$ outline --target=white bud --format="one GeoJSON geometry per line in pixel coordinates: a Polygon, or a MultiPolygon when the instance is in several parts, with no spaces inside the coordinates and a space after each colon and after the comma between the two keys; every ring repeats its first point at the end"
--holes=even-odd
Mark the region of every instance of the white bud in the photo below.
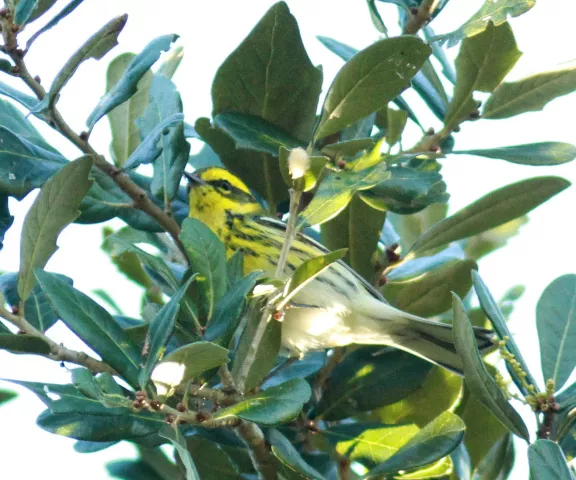
{"type": "Polygon", "coordinates": [[[289,172],[293,180],[296,180],[304,176],[310,166],[310,159],[309,155],[305,149],[298,147],[290,151],[288,158],[288,164],[289,172]]]}

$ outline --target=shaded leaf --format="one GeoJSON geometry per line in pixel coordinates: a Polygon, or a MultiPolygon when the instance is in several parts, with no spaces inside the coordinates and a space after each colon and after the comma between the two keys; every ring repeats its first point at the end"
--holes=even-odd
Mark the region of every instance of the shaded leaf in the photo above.
{"type": "Polygon", "coordinates": [[[482,402],[495,417],[514,434],[527,441],[529,440],[529,434],[526,426],[518,413],[506,399],[498,384],[488,372],[478,351],[475,340],[473,330],[462,303],[458,296],[453,294],[454,307],[453,334],[456,350],[462,361],[464,376],[466,384],[475,398],[482,402]]]}
{"type": "Polygon", "coordinates": [[[501,84],[488,99],[484,105],[482,113],[482,118],[493,119],[508,118],[525,112],[542,110],[547,103],[560,96],[568,94],[576,89],[576,66],[572,65],[568,67],[534,74],[515,82],[501,84]]]}
{"type": "Polygon", "coordinates": [[[80,213],[78,209],[82,200],[87,193],[92,183],[88,178],[93,162],[92,156],[84,156],[66,165],[53,177],[46,182],[27,214],[22,229],[18,291],[21,299],[26,301],[35,284],[34,269],[44,267],[50,258],[58,248],[56,242],[59,235],[66,226],[77,218],[80,213]]]}
{"type": "MultiPolygon", "coordinates": [[[[147,70],[138,82],[136,94],[107,113],[112,135],[111,152],[116,165],[122,167],[141,141],[136,121],[144,112],[148,103],[148,93],[152,79],[152,72],[147,70]]],[[[106,92],[110,91],[120,80],[126,71],[130,63],[136,55],[131,53],[124,53],[115,58],[109,65],[106,74],[106,92]]]]}
{"type": "Polygon", "coordinates": [[[25,353],[41,355],[47,355],[51,353],[51,348],[49,344],[42,339],[42,338],[30,335],[5,333],[0,333],[0,349],[16,353],[25,353]]]}
{"type": "Polygon", "coordinates": [[[14,217],[10,214],[7,196],[0,195],[0,251],[3,247],[3,241],[6,233],[13,223],[14,217]]]}
{"type": "Polygon", "coordinates": [[[400,140],[408,118],[408,113],[403,110],[397,110],[388,108],[387,119],[388,123],[388,127],[386,133],[386,141],[390,147],[394,145],[400,140]]]}
{"type": "Polygon", "coordinates": [[[557,165],[569,162],[576,158],[576,147],[571,144],[560,142],[539,142],[541,143],[528,144],[486,149],[478,149],[455,151],[450,152],[453,154],[463,154],[479,156],[495,159],[501,159],[512,163],[535,166],[546,166],[557,165]]]}
{"type": "Polygon", "coordinates": [[[138,386],[138,374],[140,354],[136,345],[130,340],[122,329],[110,314],[86,295],[70,286],[65,282],[54,275],[37,269],[35,273],[38,281],[53,307],[57,311],[60,318],[73,332],[102,357],[103,361],[107,363],[119,373],[128,383],[134,387],[138,386]]]}
{"type": "Polygon", "coordinates": [[[125,14],[113,19],[87,40],[72,56],[65,64],[56,76],[49,90],[43,100],[33,109],[38,112],[50,109],[57,101],[61,90],[72,77],[81,64],[81,63],[90,58],[99,60],[115,46],[118,44],[118,36],[124,27],[126,23],[128,16],[125,14]]]}
{"type": "Polygon", "coordinates": [[[411,249],[412,255],[464,238],[480,233],[519,217],[525,214],[566,188],[571,184],[561,177],[535,177],[511,184],[494,191],[476,201],[449,217],[434,225],[421,235],[411,249]]]}
{"type": "Polygon", "coordinates": [[[515,462],[515,452],[512,434],[507,434],[494,444],[482,461],[478,466],[476,470],[479,480],[503,480],[508,479],[515,462]]]}
{"type": "Polygon", "coordinates": [[[528,448],[528,457],[530,468],[530,478],[534,480],[574,480],[576,477],[572,474],[562,451],[558,445],[554,442],[549,440],[539,439],[528,448]]]}
{"type": "Polygon", "coordinates": [[[450,33],[437,36],[433,39],[442,43],[447,42],[449,48],[455,45],[464,38],[470,37],[478,34],[485,30],[490,21],[497,26],[508,20],[508,17],[516,17],[530,10],[535,4],[535,0],[485,0],[485,2],[477,12],[461,26],[456,30],[450,33]]]}
{"type": "Polygon", "coordinates": [[[546,287],[538,302],[536,312],[536,318],[541,356],[541,362],[544,378],[554,380],[556,391],[560,390],[576,368],[576,351],[573,347],[576,343],[576,274],[570,274],[559,277],[546,287]]]}
{"type": "Polygon", "coordinates": [[[323,480],[324,478],[321,474],[305,462],[299,453],[285,436],[275,429],[271,429],[268,434],[268,439],[271,445],[272,454],[277,458],[286,466],[291,470],[302,476],[306,479],[323,480]]]}
{"type": "Polygon", "coordinates": [[[282,359],[275,369],[265,381],[261,388],[266,388],[278,385],[294,378],[305,378],[319,371],[325,364],[327,356],[325,351],[308,352],[305,357],[296,361],[289,359],[282,359]]]}
{"type": "Polygon", "coordinates": [[[92,442],[79,440],[74,443],[74,451],[81,453],[93,453],[101,451],[114,445],[119,443],[115,441],[109,442],[92,442]]]}
{"type": "Polygon", "coordinates": [[[0,390],[0,404],[5,403],[9,401],[17,396],[16,393],[10,391],[4,390],[0,390]]]}
{"type": "Polygon", "coordinates": [[[285,423],[295,418],[300,412],[303,406],[309,399],[311,395],[311,390],[309,385],[304,379],[293,379],[283,384],[269,388],[255,395],[247,396],[245,400],[238,403],[230,407],[222,409],[215,413],[212,418],[219,418],[236,417],[263,425],[273,425],[281,423],[285,423]]]}
{"type": "Polygon", "coordinates": [[[456,69],[457,77],[453,97],[448,107],[445,118],[445,125],[451,130],[477,108],[477,103],[473,97],[473,91],[492,92],[498,86],[507,74],[513,67],[522,54],[517,48],[513,32],[509,24],[505,21],[497,27],[489,20],[484,31],[478,34],[464,39],[460,52],[456,60],[456,69]]]}
{"type": "MultiPolygon", "coordinates": [[[[0,99],[0,124],[14,134],[43,149],[53,153],[59,154],[59,152],[48,143],[36,129],[28,118],[13,103],[3,99],[0,99]]],[[[0,87],[0,94],[1,92],[1,85],[0,87]]]]}
{"type": "Polygon", "coordinates": [[[315,139],[319,139],[336,132],[379,109],[409,86],[412,78],[430,54],[430,48],[417,38],[407,36],[381,40],[373,44],[360,52],[347,62],[337,75],[326,97],[321,118],[315,133],[315,139]]]}
{"type": "Polygon", "coordinates": [[[167,439],[171,442],[178,454],[180,460],[184,466],[186,474],[186,480],[200,480],[200,476],[188,449],[184,437],[177,427],[174,427],[170,425],[165,425],[159,433],[160,436],[167,439]]]}
{"type": "Polygon", "coordinates": [[[167,51],[172,43],[179,37],[176,35],[171,34],[158,37],[148,43],[148,44],[141,53],[135,56],[126,69],[124,74],[111,90],[104,95],[87,119],[87,126],[91,130],[99,119],[113,109],[128,99],[137,92],[137,86],[140,80],[158,59],[162,51],[167,51]]]}
{"type": "MultiPolygon", "coordinates": [[[[14,23],[18,25],[22,25],[26,24],[32,15],[35,9],[39,6],[40,0],[19,0],[16,6],[14,14],[14,23]]],[[[55,0],[52,1],[53,4],[55,0]]]]}

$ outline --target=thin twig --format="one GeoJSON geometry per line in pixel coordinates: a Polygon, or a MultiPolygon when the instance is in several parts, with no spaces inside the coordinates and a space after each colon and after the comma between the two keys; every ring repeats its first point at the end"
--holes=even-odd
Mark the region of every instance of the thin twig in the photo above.
{"type": "Polygon", "coordinates": [[[30,336],[40,338],[49,345],[51,353],[43,356],[52,360],[72,363],[83,366],[95,373],[101,373],[105,372],[115,375],[117,374],[109,365],[90,356],[86,353],[69,349],[51,339],[32,325],[23,317],[19,315],[11,313],[2,306],[0,306],[0,317],[17,327],[22,332],[30,336]]]}
{"type": "Polygon", "coordinates": [[[409,34],[413,35],[418,33],[418,31],[430,21],[432,13],[436,8],[439,0],[423,0],[418,8],[411,9],[411,16],[404,28],[403,34],[409,34]]]}
{"type": "MultiPolygon", "coordinates": [[[[50,108],[51,121],[47,123],[66,138],[85,154],[93,156],[95,166],[112,178],[118,187],[132,199],[134,208],[138,209],[146,213],[158,223],[172,238],[188,263],[188,256],[184,247],[179,239],[180,227],[176,221],[152,201],[144,190],[134,183],[130,177],[120,169],[109,163],[91,145],[86,138],[73,131],[63,118],[55,105],[50,108]]],[[[4,36],[5,50],[15,64],[15,72],[34,93],[40,101],[46,96],[46,90],[30,73],[23,58],[23,52],[18,49],[16,35],[12,30],[12,21],[5,17],[2,21],[2,32],[4,36]]]]}

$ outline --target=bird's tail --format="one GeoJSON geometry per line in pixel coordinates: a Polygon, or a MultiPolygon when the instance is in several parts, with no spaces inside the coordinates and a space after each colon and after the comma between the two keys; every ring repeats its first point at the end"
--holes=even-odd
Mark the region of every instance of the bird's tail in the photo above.
{"type": "MultiPolygon", "coordinates": [[[[378,302],[378,316],[374,315],[374,305],[369,306],[370,314],[364,309],[364,321],[368,318],[373,321],[370,335],[364,335],[360,334],[355,343],[366,344],[383,344],[393,346],[418,356],[430,362],[445,368],[462,376],[462,362],[456,351],[452,335],[452,326],[450,325],[429,320],[404,312],[382,302],[378,302]]],[[[477,345],[481,353],[487,353],[495,349],[493,341],[494,335],[491,330],[475,327],[474,329],[477,345]]]]}

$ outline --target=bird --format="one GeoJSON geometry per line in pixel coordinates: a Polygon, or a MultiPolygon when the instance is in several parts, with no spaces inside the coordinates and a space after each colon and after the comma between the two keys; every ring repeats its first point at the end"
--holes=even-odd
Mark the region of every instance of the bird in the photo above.
{"type": "MultiPolygon", "coordinates": [[[[302,358],[308,352],[346,346],[353,344],[389,346],[403,350],[462,376],[462,362],[456,351],[452,336],[452,326],[405,312],[388,304],[380,292],[342,260],[332,264],[297,293],[292,300],[296,308],[289,308],[284,312],[281,331],[282,345],[293,356],[302,358]]],[[[225,168],[214,166],[196,170],[192,174],[185,172],[189,185],[189,217],[199,220],[211,229],[225,245],[227,257],[240,250],[244,257],[244,275],[259,269],[274,277],[286,232],[286,224],[278,219],[267,217],[264,209],[241,179],[225,168]]],[[[299,232],[293,240],[283,273],[287,278],[304,261],[328,253],[326,248],[306,234],[299,232]]],[[[492,330],[475,327],[474,332],[480,353],[490,351],[494,346],[492,330]]]]}

